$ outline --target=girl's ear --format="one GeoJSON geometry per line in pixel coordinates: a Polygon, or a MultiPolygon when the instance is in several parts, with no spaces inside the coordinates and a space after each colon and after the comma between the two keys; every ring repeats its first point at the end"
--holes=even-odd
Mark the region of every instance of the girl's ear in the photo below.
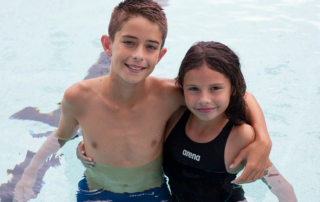
{"type": "Polygon", "coordinates": [[[231,95],[234,96],[236,95],[236,92],[234,86],[231,86],[231,95]]]}
{"type": "Polygon", "coordinates": [[[112,42],[110,37],[106,35],[103,35],[101,38],[101,42],[103,47],[106,54],[110,57],[112,56],[112,42]]]}

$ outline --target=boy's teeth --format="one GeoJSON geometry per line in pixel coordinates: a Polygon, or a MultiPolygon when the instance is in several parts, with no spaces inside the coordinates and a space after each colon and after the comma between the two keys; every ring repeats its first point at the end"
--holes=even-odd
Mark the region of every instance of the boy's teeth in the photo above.
{"type": "Polygon", "coordinates": [[[129,65],[128,66],[132,69],[137,70],[141,70],[143,68],[136,68],[129,65]]]}

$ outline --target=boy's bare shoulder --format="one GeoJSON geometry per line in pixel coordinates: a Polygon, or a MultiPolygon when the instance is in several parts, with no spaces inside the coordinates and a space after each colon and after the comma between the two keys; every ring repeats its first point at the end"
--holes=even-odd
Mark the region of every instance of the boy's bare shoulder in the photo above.
{"type": "Polygon", "coordinates": [[[68,103],[75,105],[81,104],[87,102],[87,99],[89,99],[91,94],[93,93],[96,85],[94,84],[97,82],[97,78],[93,79],[85,80],[77,82],[72,85],[65,91],[64,96],[64,100],[68,103]]]}
{"type": "Polygon", "coordinates": [[[173,79],[166,78],[162,78],[151,76],[149,76],[148,79],[154,83],[162,87],[163,88],[178,88],[175,85],[175,80],[173,79]]]}
{"type": "Polygon", "coordinates": [[[79,81],[81,82],[77,82],[72,85],[65,91],[64,95],[64,99],[68,102],[72,102],[72,103],[76,101],[81,98],[82,98],[83,94],[82,93],[88,90],[88,86],[85,81],[79,81]]]}
{"type": "Polygon", "coordinates": [[[179,89],[179,88],[176,87],[174,79],[162,78],[154,77],[149,75],[148,80],[149,78],[152,84],[152,91],[156,91],[158,96],[165,99],[166,100],[172,102],[177,103],[179,106],[184,104],[184,99],[183,95],[179,89]]]}
{"type": "Polygon", "coordinates": [[[155,77],[151,76],[149,76],[150,81],[154,84],[152,88],[155,89],[156,89],[161,93],[165,95],[176,95],[180,96],[182,95],[179,89],[180,88],[177,88],[175,84],[175,80],[174,79],[162,78],[155,77]]]}

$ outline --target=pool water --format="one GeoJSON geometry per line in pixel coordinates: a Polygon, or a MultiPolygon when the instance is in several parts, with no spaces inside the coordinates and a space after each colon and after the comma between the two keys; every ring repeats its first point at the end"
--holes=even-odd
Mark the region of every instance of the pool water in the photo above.
{"type": "MultiPolygon", "coordinates": [[[[320,2],[309,0],[237,0],[158,0],[164,7],[168,20],[169,31],[165,46],[169,50],[151,75],[173,79],[177,74],[180,63],[188,48],[196,41],[218,41],[227,45],[239,55],[248,89],[256,98],[261,106],[265,115],[273,146],[270,158],[277,168],[293,186],[299,202],[308,202],[319,201],[320,193],[316,187],[320,187],[320,120],[319,116],[320,112],[320,2]]],[[[15,184],[19,179],[24,168],[49,135],[58,125],[60,113],[59,103],[65,90],[74,83],[81,80],[107,74],[110,58],[106,57],[100,43],[101,34],[107,34],[108,24],[112,10],[120,1],[116,0],[101,1],[95,0],[89,2],[81,0],[31,1],[13,0],[0,2],[0,112],[1,143],[0,152],[0,202],[9,201],[15,184]]],[[[39,175],[35,192],[37,197],[29,201],[74,201],[78,183],[85,169],[75,156],[75,149],[82,136],[65,145],[56,155],[49,158],[39,175]]],[[[256,202],[278,201],[261,181],[244,185],[247,201],[256,202]]]]}

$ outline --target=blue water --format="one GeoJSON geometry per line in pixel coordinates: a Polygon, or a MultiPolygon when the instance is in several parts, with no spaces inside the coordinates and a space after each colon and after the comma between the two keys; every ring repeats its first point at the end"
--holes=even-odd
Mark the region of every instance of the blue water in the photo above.
{"type": "MultiPolygon", "coordinates": [[[[211,40],[222,42],[230,47],[240,56],[243,71],[249,91],[254,94],[261,106],[265,115],[273,146],[270,158],[280,171],[293,186],[299,201],[313,202],[319,200],[320,174],[320,120],[319,116],[320,112],[320,1],[302,0],[259,0],[229,0],[225,1],[211,0],[162,0],[168,20],[169,30],[165,46],[169,50],[152,75],[161,77],[172,78],[176,76],[181,61],[186,51],[194,42],[202,40],[206,41],[211,40]]],[[[0,162],[0,197],[4,194],[4,190],[10,190],[14,184],[15,177],[13,173],[17,172],[19,166],[23,167],[27,155],[32,157],[32,152],[36,152],[45,140],[47,132],[55,130],[58,121],[53,118],[59,115],[59,104],[65,90],[74,83],[87,77],[89,69],[99,71],[89,74],[95,76],[107,73],[106,67],[99,65],[107,60],[101,56],[102,48],[100,44],[101,34],[107,34],[108,24],[112,10],[119,0],[102,1],[94,0],[89,2],[81,0],[31,1],[13,0],[0,2],[0,124],[1,131],[0,162]]],[[[83,173],[84,169],[75,155],[75,147],[81,138],[71,141],[59,151],[63,156],[51,159],[44,175],[40,181],[42,185],[36,198],[29,201],[74,201],[77,185],[83,173]]],[[[244,186],[248,201],[259,202],[277,201],[276,199],[261,181],[244,186]]]]}

